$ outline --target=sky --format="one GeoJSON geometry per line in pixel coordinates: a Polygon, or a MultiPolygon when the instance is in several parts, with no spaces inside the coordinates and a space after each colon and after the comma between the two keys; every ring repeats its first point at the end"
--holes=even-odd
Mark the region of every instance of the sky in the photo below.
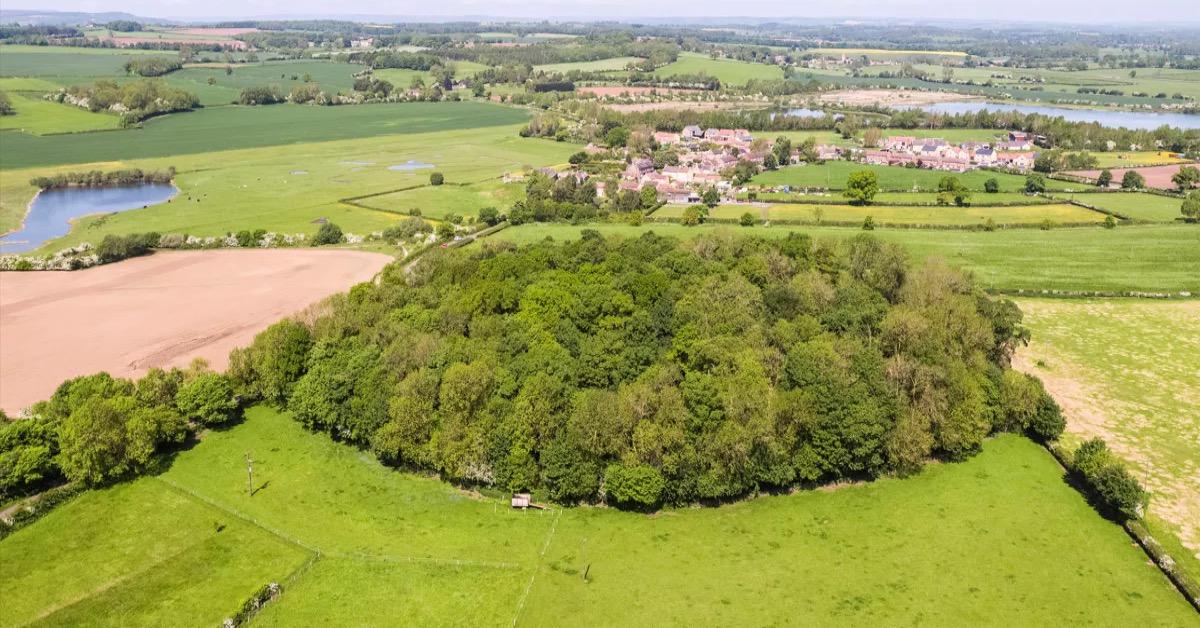
{"type": "MultiPolygon", "coordinates": [[[[44,0],[23,5],[30,9],[97,12],[122,11],[148,17],[184,19],[252,17],[363,15],[384,16],[415,20],[429,17],[482,16],[547,19],[594,18],[621,20],[656,17],[727,17],[734,16],[786,18],[870,18],[951,19],[1101,23],[1200,22],[1200,4],[1195,0],[964,0],[955,2],[922,0],[655,0],[440,0],[436,2],[401,0],[342,0],[334,4],[326,0],[215,0],[44,0]]],[[[9,0],[7,8],[16,9],[25,3],[9,0]]]]}

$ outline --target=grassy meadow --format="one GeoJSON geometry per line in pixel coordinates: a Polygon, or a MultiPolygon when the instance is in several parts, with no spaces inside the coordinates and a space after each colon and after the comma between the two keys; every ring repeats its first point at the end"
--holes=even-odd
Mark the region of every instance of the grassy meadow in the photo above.
{"type": "Polygon", "coordinates": [[[1149,522],[1180,536],[1194,560],[1190,566],[1195,577],[1200,577],[1200,418],[1200,330],[1200,300],[1169,302],[1123,299],[1065,301],[1024,299],[1018,301],[1033,335],[1032,343],[1019,354],[1017,365],[1041,378],[1063,407],[1068,420],[1066,437],[1075,441],[1100,435],[1127,461],[1152,493],[1149,522]]]}
{"type": "MultiPolygon", "coordinates": [[[[969,207],[881,205],[862,206],[845,204],[817,204],[788,203],[758,206],[746,205],[720,205],[709,212],[714,219],[737,220],[745,213],[751,213],[757,220],[789,222],[862,222],[868,215],[879,225],[942,225],[953,226],[982,225],[989,218],[999,225],[1036,225],[1047,219],[1057,223],[1098,223],[1103,221],[1104,214],[1071,204],[1052,204],[997,206],[974,204],[969,207]]],[[[654,217],[679,218],[687,205],[667,205],[655,212],[654,217]]]]}
{"type": "MultiPolygon", "coordinates": [[[[987,179],[996,178],[1002,192],[1018,192],[1024,188],[1025,176],[979,170],[968,171],[963,173],[951,173],[925,169],[875,165],[839,160],[822,163],[788,166],[759,174],[752,179],[752,184],[763,186],[817,187],[831,189],[843,189],[850,173],[866,170],[876,173],[880,189],[902,191],[936,190],[939,182],[943,177],[952,175],[969,188],[982,192],[987,179]]],[[[1047,189],[1058,190],[1091,188],[1082,184],[1046,179],[1047,189]]]]}
{"type": "Polygon", "coordinates": [[[550,64],[533,66],[535,71],[556,72],[564,73],[576,70],[587,72],[600,72],[623,71],[629,63],[643,61],[641,57],[615,57],[593,61],[550,64]]]}
{"type": "Polygon", "coordinates": [[[1185,624],[1195,617],[1185,602],[1116,525],[1102,519],[1065,483],[1053,458],[1033,443],[1012,435],[988,441],[982,454],[964,463],[928,466],[918,477],[757,499],[718,508],[669,509],[651,516],[594,508],[511,511],[503,496],[475,494],[429,478],[382,467],[371,455],[304,430],[284,414],[256,407],[241,425],[208,433],[193,448],[178,455],[163,474],[85,495],[0,543],[0,561],[21,567],[0,572],[4,623],[215,625],[265,582],[283,582],[285,593],[254,620],[265,625],[393,625],[399,616],[409,625],[546,625],[571,615],[597,625],[720,623],[913,623],[1047,622],[1185,624]],[[254,494],[248,495],[244,462],[247,452],[255,461],[254,494]]]}
{"type": "MultiPolygon", "coordinates": [[[[1200,229],[1161,225],[1119,227],[1110,231],[1093,227],[1050,229],[1004,229],[993,232],[925,229],[878,229],[870,233],[881,239],[904,245],[915,260],[936,257],[973,272],[986,288],[1006,291],[1077,290],[1100,291],[1187,291],[1200,294],[1200,276],[1194,271],[1200,263],[1200,229]]],[[[550,236],[557,240],[577,238],[583,229],[595,229],[605,235],[635,236],[646,231],[687,239],[702,235],[750,233],[767,237],[784,237],[790,232],[806,233],[818,238],[846,238],[862,233],[859,228],[803,226],[745,227],[712,224],[693,227],[666,223],[632,226],[619,224],[599,225],[523,225],[506,229],[491,237],[518,243],[538,241],[550,236]]]]}
{"type": "Polygon", "coordinates": [[[15,113],[11,115],[0,116],[0,131],[9,131],[0,138],[7,142],[13,133],[20,132],[38,135],[69,133],[119,129],[121,119],[116,115],[101,113],[94,113],[80,107],[43,100],[39,94],[26,92],[22,93],[9,92],[9,97],[15,113]]]}
{"type": "Polygon", "coordinates": [[[409,214],[418,209],[421,216],[441,220],[452,214],[467,217],[475,217],[484,207],[494,207],[504,212],[517,201],[526,197],[523,183],[505,184],[492,180],[481,183],[455,186],[453,180],[442,186],[427,186],[356,200],[357,204],[386,211],[409,214]]]}
{"type": "Polygon", "coordinates": [[[728,59],[713,59],[700,53],[681,52],[676,61],[657,69],[655,73],[660,76],[705,74],[717,78],[722,84],[741,85],[752,79],[783,79],[783,73],[780,67],[771,65],[752,63],[728,59]]]}

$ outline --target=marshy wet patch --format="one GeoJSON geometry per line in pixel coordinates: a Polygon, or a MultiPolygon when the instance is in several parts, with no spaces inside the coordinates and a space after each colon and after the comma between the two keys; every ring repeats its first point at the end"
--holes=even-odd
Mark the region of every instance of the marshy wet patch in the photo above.
{"type": "Polygon", "coordinates": [[[406,163],[393,165],[388,167],[388,170],[397,171],[412,171],[416,170],[434,168],[434,164],[417,160],[409,160],[405,162],[406,163]]]}

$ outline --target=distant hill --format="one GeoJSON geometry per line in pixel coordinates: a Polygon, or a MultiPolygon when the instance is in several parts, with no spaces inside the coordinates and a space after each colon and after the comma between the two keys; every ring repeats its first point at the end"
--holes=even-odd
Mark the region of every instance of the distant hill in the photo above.
{"type": "Polygon", "coordinates": [[[82,12],[9,9],[0,9],[0,23],[12,23],[42,25],[78,25],[90,23],[105,23],[117,20],[127,20],[136,21],[144,24],[167,25],[175,23],[169,20],[139,16],[123,12],[100,12],[96,13],[82,12]]]}

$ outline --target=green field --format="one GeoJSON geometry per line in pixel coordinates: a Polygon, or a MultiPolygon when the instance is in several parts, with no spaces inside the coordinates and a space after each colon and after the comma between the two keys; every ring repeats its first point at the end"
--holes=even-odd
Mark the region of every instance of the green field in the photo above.
{"type": "Polygon", "coordinates": [[[520,184],[503,184],[497,181],[491,181],[469,185],[453,185],[456,181],[449,181],[444,186],[428,186],[356,200],[358,204],[386,211],[407,214],[419,209],[422,216],[441,220],[452,214],[474,218],[483,207],[495,207],[503,213],[515,202],[524,198],[524,187],[520,184]]]}
{"type": "Polygon", "coordinates": [[[1143,192],[1106,192],[1089,194],[1059,194],[1054,196],[1064,199],[1072,198],[1080,202],[1116,212],[1136,220],[1163,222],[1171,222],[1182,216],[1180,209],[1183,199],[1167,197],[1143,192]]]}
{"type": "Polygon", "coordinates": [[[566,73],[575,70],[586,72],[603,72],[624,70],[629,63],[643,61],[641,57],[613,57],[615,58],[602,59],[594,61],[551,64],[534,66],[535,71],[556,72],[566,73]]]}
{"type": "MultiPolygon", "coordinates": [[[[869,215],[879,225],[981,225],[990,217],[997,225],[1034,225],[1046,220],[1068,224],[1104,221],[1104,214],[1069,204],[1046,204],[1023,206],[995,206],[973,205],[969,207],[937,206],[909,206],[887,205],[858,206],[846,204],[815,204],[787,203],[757,207],[748,205],[721,205],[711,210],[710,216],[716,219],[736,220],[747,212],[764,221],[820,222],[819,221],[860,223],[869,215]]],[[[654,213],[654,217],[679,218],[687,206],[681,205],[668,205],[654,213]]]]}
{"type": "Polygon", "coordinates": [[[171,52],[125,49],[9,45],[0,45],[0,77],[41,77],[60,85],[66,85],[91,82],[98,78],[109,78],[126,75],[122,65],[131,57],[147,55],[170,56],[171,52]]]}
{"type": "Polygon", "coordinates": [[[1131,464],[1135,472],[1153,493],[1148,523],[1169,534],[1155,533],[1162,539],[1177,535],[1187,542],[1188,550],[1172,552],[1177,558],[1193,557],[1186,566],[1200,579],[1200,413],[1200,321],[1200,301],[1162,302],[1126,299],[1068,301],[1023,299],[1019,302],[1034,337],[1030,345],[1021,352],[1016,365],[1042,378],[1066,411],[1068,441],[1101,435],[1115,451],[1131,464]]]}
{"type": "MultiPolygon", "coordinates": [[[[881,229],[871,232],[878,238],[904,245],[914,258],[938,257],[974,273],[985,287],[1000,290],[1188,291],[1200,294],[1200,276],[1194,271],[1200,263],[1200,229],[1177,226],[1124,226],[1111,230],[1095,228],[998,230],[994,232],[918,229],[881,229]]],[[[688,239],[708,233],[751,233],[768,237],[783,237],[792,230],[818,237],[849,237],[862,233],[861,229],[832,227],[740,227],[725,225],[690,227],[677,224],[649,224],[636,227],[613,224],[605,225],[523,225],[503,230],[492,237],[524,244],[550,237],[559,240],[577,238],[582,229],[595,229],[606,235],[635,236],[646,231],[688,239]]]]}
{"type": "MultiPolygon", "coordinates": [[[[152,169],[175,166],[179,172],[175,180],[182,193],[169,203],[80,221],[72,233],[43,247],[50,251],[85,241],[96,243],[105,235],[152,231],[198,235],[218,235],[242,229],[259,229],[289,233],[314,233],[314,220],[325,217],[350,233],[365,234],[384,229],[403,217],[390,211],[375,211],[338,203],[339,199],[426,185],[431,170],[393,171],[389,166],[416,160],[434,164],[449,182],[471,182],[494,178],[531,164],[540,166],[564,163],[575,147],[554,141],[519,138],[513,125],[324,142],[316,142],[101,164],[102,169],[133,167],[152,169]]],[[[37,174],[73,169],[69,166],[53,169],[39,168],[4,172],[0,187],[0,229],[17,224],[35,190],[27,182],[37,174]]],[[[468,214],[457,207],[421,207],[428,215],[451,210],[468,214]]],[[[334,108],[348,113],[372,106],[334,108]]],[[[310,108],[288,106],[294,110],[306,111],[310,108]]]]}
{"type": "MultiPolygon", "coordinates": [[[[756,192],[758,201],[771,202],[805,202],[832,203],[845,202],[845,198],[839,190],[805,193],[801,192],[770,192],[762,191],[756,192]]],[[[1020,192],[1008,192],[988,193],[978,192],[973,194],[971,203],[978,206],[999,205],[1030,205],[1055,203],[1054,199],[1041,196],[1030,196],[1020,192]]],[[[872,206],[892,204],[897,205],[937,205],[938,192],[930,192],[880,192],[873,197],[872,206]]],[[[746,194],[738,194],[740,200],[745,200],[746,194]]]]}
{"type": "Polygon", "coordinates": [[[711,623],[780,624],[802,617],[813,623],[1118,623],[1185,624],[1195,619],[1190,608],[1117,526],[1098,517],[1077,493],[1061,481],[1061,471],[1045,451],[1023,438],[1007,436],[989,441],[982,454],[964,463],[929,466],[919,477],[751,500],[718,508],[667,510],[653,516],[592,508],[523,512],[510,510],[502,497],[478,495],[428,478],[384,468],[368,454],[305,431],[284,415],[260,407],[241,425],[207,434],[192,450],[181,453],[164,474],[86,495],[0,543],[4,623],[91,624],[216,625],[259,585],[283,581],[285,593],[255,620],[266,625],[394,625],[398,616],[408,625],[548,625],[571,615],[604,625],[711,623]],[[244,455],[255,459],[255,494],[247,495],[244,455]],[[297,570],[319,551],[310,568],[297,570]]]}
{"type": "Polygon", "coordinates": [[[658,76],[705,74],[717,78],[722,84],[741,85],[752,79],[783,79],[782,69],[777,66],[726,59],[713,59],[700,53],[681,52],[676,61],[655,70],[658,76]]]}
{"type": "Polygon", "coordinates": [[[284,145],[356,138],[509,125],[525,120],[528,114],[521,110],[480,102],[442,103],[418,102],[334,107],[291,105],[210,108],[151,119],[142,128],[110,133],[65,135],[42,137],[18,134],[5,136],[5,149],[0,155],[0,169],[185,155],[234,149],[284,145]]]}
{"type": "MultiPolygon", "coordinates": [[[[820,187],[830,189],[844,189],[848,176],[853,172],[868,170],[876,173],[880,189],[905,191],[914,190],[935,191],[939,182],[943,177],[954,176],[971,189],[982,191],[985,181],[993,177],[999,182],[1001,191],[1014,192],[1022,190],[1025,182],[1025,176],[979,170],[955,173],[896,166],[880,166],[840,160],[823,163],[784,167],[774,171],[766,171],[754,177],[751,183],[764,186],[820,187]]],[[[1063,181],[1046,179],[1047,189],[1087,189],[1091,186],[1063,181]]]]}
{"type": "MultiPolygon", "coordinates": [[[[10,93],[9,98],[16,113],[12,115],[0,116],[0,131],[15,131],[39,135],[115,129],[120,127],[120,118],[116,115],[101,113],[93,113],[80,107],[43,100],[37,94],[17,93],[10,93]]],[[[7,143],[8,135],[0,136],[7,143]]]]}
{"type": "Polygon", "coordinates": [[[205,106],[224,105],[235,101],[243,88],[275,85],[286,94],[296,85],[303,85],[306,73],[312,82],[329,93],[350,92],[353,86],[353,73],[362,68],[348,64],[325,61],[284,61],[253,64],[231,64],[232,74],[226,74],[224,67],[187,67],[167,75],[166,80],[170,85],[196,94],[205,106]],[[213,85],[208,84],[209,79],[214,81],[213,85]]]}

